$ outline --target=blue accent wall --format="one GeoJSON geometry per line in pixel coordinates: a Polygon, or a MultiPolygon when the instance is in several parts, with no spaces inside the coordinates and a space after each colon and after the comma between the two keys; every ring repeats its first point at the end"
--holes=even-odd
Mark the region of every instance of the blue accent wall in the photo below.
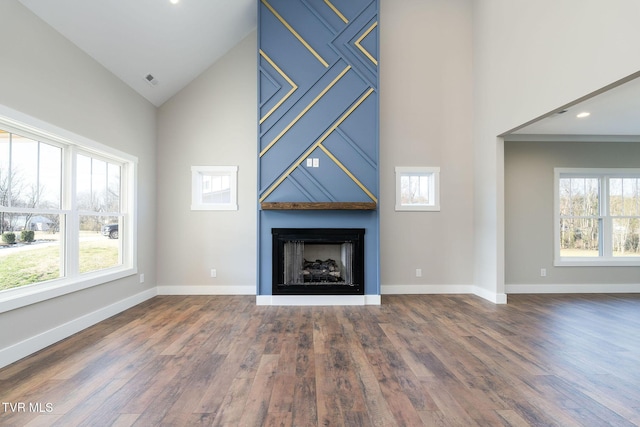
{"type": "MultiPolygon", "coordinates": [[[[379,179],[378,12],[379,0],[259,0],[258,27],[258,97],[258,146],[259,170],[258,177],[259,209],[262,202],[369,202],[378,203],[379,179]]],[[[365,228],[365,295],[379,295],[379,215],[377,209],[372,211],[306,210],[260,210],[259,214],[258,295],[271,295],[272,265],[272,228],[365,228]]]]}

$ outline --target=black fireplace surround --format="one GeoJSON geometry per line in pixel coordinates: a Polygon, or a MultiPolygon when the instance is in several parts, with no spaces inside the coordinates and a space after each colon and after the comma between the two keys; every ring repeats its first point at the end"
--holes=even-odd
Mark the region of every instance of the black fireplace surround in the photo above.
{"type": "Polygon", "coordinates": [[[272,291],[273,295],[364,295],[364,239],[365,229],[341,228],[273,228],[272,232],[273,240],[273,268],[272,291]]]}

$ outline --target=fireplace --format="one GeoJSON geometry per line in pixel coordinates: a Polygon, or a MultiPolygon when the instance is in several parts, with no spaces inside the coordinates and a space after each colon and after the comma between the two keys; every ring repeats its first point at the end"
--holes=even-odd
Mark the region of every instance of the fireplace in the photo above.
{"type": "Polygon", "coordinates": [[[274,295],[364,295],[364,229],[340,228],[273,228],[272,232],[273,240],[273,272],[272,291],[274,295]]]}

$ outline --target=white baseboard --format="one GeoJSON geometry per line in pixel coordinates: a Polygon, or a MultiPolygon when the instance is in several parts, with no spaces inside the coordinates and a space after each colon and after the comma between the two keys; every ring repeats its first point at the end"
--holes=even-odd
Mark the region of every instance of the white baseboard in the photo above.
{"type": "Polygon", "coordinates": [[[506,294],[551,294],[566,293],[570,294],[585,293],[640,293],[640,283],[638,284],[546,284],[542,285],[538,284],[514,284],[506,285],[506,294]]]}
{"type": "Polygon", "coordinates": [[[358,305],[362,306],[367,305],[380,305],[381,299],[379,295],[311,295],[307,296],[301,295],[258,295],[256,298],[256,304],[262,306],[339,306],[358,305]]]}
{"type": "Polygon", "coordinates": [[[373,295],[365,295],[365,305],[381,305],[381,295],[375,295],[371,294],[373,295]]]}
{"type": "Polygon", "coordinates": [[[156,288],[152,288],[112,304],[46,331],[5,348],[0,349],[0,368],[4,367],[59,341],[98,323],[112,316],[117,314],[156,296],[156,288]]]}
{"type": "Polygon", "coordinates": [[[381,292],[383,295],[422,294],[473,294],[496,304],[506,304],[507,300],[506,294],[501,294],[495,293],[474,285],[381,285],[381,292]]]}
{"type": "Polygon", "coordinates": [[[381,285],[381,293],[384,295],[394,295],[427,294],[474,294],[474,285],[429,285],[423,284],[421,285],[381,285]]]}
{"type": "Polygon", "coordinates": [[[256,285],[240,286],[215,286],[193,285],[175,285],[171,286],[157,286],[158,295],[256,295],[256,285]]]}

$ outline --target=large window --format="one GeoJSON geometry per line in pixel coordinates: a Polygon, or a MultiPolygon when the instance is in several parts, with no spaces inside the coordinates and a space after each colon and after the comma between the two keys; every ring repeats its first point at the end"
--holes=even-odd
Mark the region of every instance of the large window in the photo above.
{"type": "Polygon", "coordinates": [[[555,207],[556,217],[555,238],[556,244],[555,257],[556,265],[640,265],[640,169],[569,169],[557,168],[555,172],[555,207]]]}
{"type": "Polygon", "coordinates": [[[39,292],[47,292],[50,297],[135,273],[135,247],[133,243],[135,158],[102,145],[68,133],[62,136],[0,116],[0,302],[14,299],[28,294],[31,298],[39,292]],[[51,289],[59,290],[52,295],[51,289]]]}

